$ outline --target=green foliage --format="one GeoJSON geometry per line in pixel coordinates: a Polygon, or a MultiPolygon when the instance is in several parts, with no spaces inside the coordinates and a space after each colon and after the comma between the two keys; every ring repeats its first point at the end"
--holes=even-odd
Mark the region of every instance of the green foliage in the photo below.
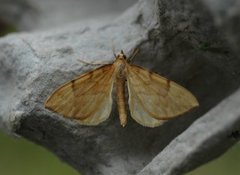
{"type": "Polygon", "coordinates": [[[26,140],[21,138],[12,138],[0,132],[0,174],[7,175],[79,175],[75,170],[71,168],[66,164],[62,162],[56,157],[51,153],[45,149],[26,140]]]}
{"type": "Polygon", "coordinates": [[[239,167],[240,159],[240,143],[238,143],[230,149],[222,156],[215,160],[205,165],[200,167],[193,171],[187,174],[188,175],[229,175],[239,175],[240,171],[240,165],[239,167]]]}
{"type": "Polygon", "coordinates": [[[16,32],[17,31],[16,27],[15,27],[12,25],[6,22],[0,18],[0,37],[12,32],[16,32]]]}

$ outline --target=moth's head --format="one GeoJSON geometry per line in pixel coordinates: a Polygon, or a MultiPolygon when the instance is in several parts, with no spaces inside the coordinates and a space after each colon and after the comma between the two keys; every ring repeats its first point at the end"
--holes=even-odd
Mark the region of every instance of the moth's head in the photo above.
{"type": "Polygon", "coordinates": [[[115,55],[115,58],[118,59],[122,60],[126,60],[127,58],[122,49],[121,52],[119,54],[115,55]]]}
{"type": "Polygon", "coordinates": [[[128,63],[131,63],[133,59],[137,54],[139,51],[139,49],[135,49],[132,54],[128,57],[127,58],[123,51],[122,49],[121,52],[118,54],[116,56],[115,52],[114,55],[116,59],[116,60],[120,60],[128,63]]]}

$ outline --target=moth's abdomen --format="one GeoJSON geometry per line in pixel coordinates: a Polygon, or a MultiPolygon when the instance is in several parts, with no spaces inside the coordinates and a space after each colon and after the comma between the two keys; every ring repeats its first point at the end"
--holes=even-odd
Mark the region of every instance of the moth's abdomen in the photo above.
{"type": "Polygon", "coordinates": [[[127,118],[126,107],[125,90],[125,77],[121,77],[123,78],[116,78],[116,85],[117,97],[117,101],[119,116],[120,122],[123,127],[127,124],[127,118]]]}

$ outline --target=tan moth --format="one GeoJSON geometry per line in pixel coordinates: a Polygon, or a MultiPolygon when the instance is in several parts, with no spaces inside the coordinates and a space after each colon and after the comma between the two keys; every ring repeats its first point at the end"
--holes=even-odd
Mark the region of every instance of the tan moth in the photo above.
{"type": "Polygon", "coordinates": [[[133,119],[140,124],[147,127],[155,127],[161,125],[166,120],[168,120],[188,111],[193,108],[199,105],[197,99],[187,90],[178,84],[163,77],[155,73],[146,70],[138,66],[130,64],[130,59],[126,58],[122,50],[121,53],[115,56],[116,60],[111,64],[104,65],[92,71],[85,73],[56,89],[50,97],[46,100],[45,107],[50,110],[62,115],[67,118],[76,119],[81,125],[97,125],[107,119],[111,113],[112,105],[112,92],[114,87],[116,87],[117,101],[120,123],[124,127],[127,123],[127,118],[125,92],[125,84],[127,81],[127,86],[129,97],[128,101],[130,113],[133,119]]]}

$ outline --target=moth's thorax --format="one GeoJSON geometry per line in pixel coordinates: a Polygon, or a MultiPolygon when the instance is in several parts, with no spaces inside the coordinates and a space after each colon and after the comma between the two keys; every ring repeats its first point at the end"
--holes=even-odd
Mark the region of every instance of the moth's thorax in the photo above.
{"type": "Polygon", "coordinates": [[[124,78],[126,73],[126,68],[127,64],[128,64],[126,60],[126,56],[123,54],[118,54],[114,63],[114,65],[116,69],[116,74],[118,78],[124,78]]]}

